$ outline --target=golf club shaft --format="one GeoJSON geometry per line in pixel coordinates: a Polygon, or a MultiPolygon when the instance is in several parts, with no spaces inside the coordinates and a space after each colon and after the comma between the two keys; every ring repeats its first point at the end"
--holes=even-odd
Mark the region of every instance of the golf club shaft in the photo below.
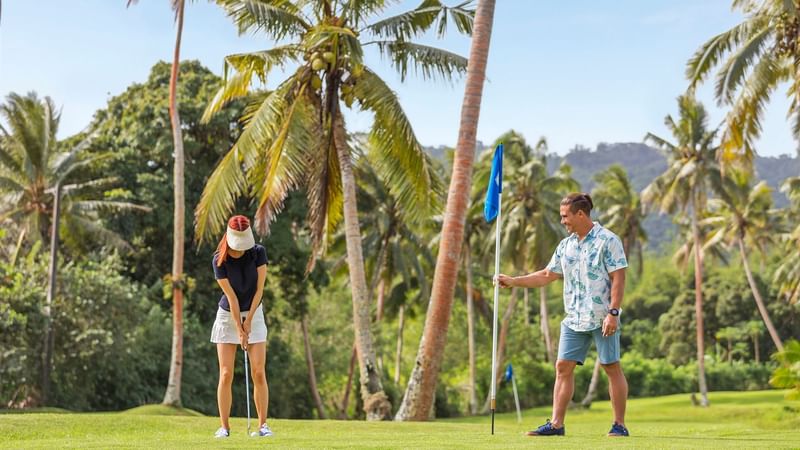
{"type": "Polygon", "coordinates": [[[246,349],[244,349],[245,374],[246,382],[246,386],[247,418],[247,430],[248,436],[250,435],[251,423],[250,413],[249,386],[249,374],[248,353],[246,349]]]}

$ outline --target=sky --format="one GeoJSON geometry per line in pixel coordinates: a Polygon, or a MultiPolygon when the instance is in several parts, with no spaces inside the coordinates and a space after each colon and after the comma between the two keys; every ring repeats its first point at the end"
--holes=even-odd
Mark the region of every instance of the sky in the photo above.
{"type": "MultiPolygon", "coordinates": [[[[662,122],[667,114],[677,115],[676,97],[686,90],[685,63],[703,42],[741,21],[741,13],[731,11],[729,0],[499,0],[497,2],[477,139],[489,144],[510,128],[522,133],[530,142],[546,136],[550,151],[563,154],[577,145],[593,148],[600,142],[641,142],[647,132],[670,137],[662,122]]],[[[126,0],[3,0],[0,27],[0,96],[31,91],[50,96],[62,109],[60,139],[86,128],[96,110],[103,108],[110,98],[123,92],[132,83],[145,81],[153,64],[160,60],[171,61],[175,30],[168,0],[139,0],[139,4],[126,9],[126,0]]],[[[367,65],[382,75],[396,92],[422,145],[456,145],[464,81],[425,80],[412,75],[404,82],[374,50],[366,53],[367,65]]],[[[262,35],[240,35],[223,10],[212,3],[202,0],[187,5],[181,59],[196,59],[220,75],[225,55],[265,49],[275,44],[262,35]]],[[[789,104],[783,86],[767,109],[763,136],[756,144],[760,155],[796,154],[786,116],[789,104]]],[[[469,38],[456,34],[453,27],[453,33],[441,41],[430,35],[419,41],[468,56],[469,38]]],[[[712,127],[723,120],[726,112],[715,105],[710,81],[697,94],[709,111],[712,127]]],[[[350,131],[366,131],[370,125],[370,115],[361,113],[346,115],[350,131]]],[[[383,15],[395,14],[416,7],[421,0],[396,2],[383,15]]],[[[267,85],[280,81],[280,72],[267,85]]],[[[444,0],[451,5],[462,0],[444,0]]]]}

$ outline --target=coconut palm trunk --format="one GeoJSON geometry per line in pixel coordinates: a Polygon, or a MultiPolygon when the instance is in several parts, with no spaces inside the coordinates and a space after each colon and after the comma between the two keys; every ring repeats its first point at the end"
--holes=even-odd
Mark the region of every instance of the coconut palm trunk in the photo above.
{"type": "MultiPolygon", "coordinates": [[[[350,152],[347,145],[343,118],[338,109],[332,109],[333,121],[333,143],[339,160],[342,182],[345,232],[350,285],[352,292],[354,329],[356,334],[355,340],[360,372],[361,393],[367,420],[381,420],[389,418],[391,411],[391,406],[382,386],[380,374],[377,366],[371,330],[370,308],[368,297],[356,200],[356,188],[350,152]]],[[[339,101],[335,98],[334,103],[339,101]]]]}
{"type": "Polygon", "coordinates": [[[354,343],[352,348],[347,380],[339,414],[339,419],[343,420],[347,419],[347,412],[354,373],[354,369],[357,358],[357,349],[354,343]]]}
{"type": "Polygon", "coordinates": [[[400,379],[403,346],[403,340],[405,320],[405,305],[400,305],[398,313],[398,326],[395,361],[394,383],[399,385],[400,379]]]}
{"type": "Polygon", "coordinates": [[[699,207],[700,203],[695,194],[695,198],[692,207],[691,217],[694,246],[695,278],[695,308],[696,330],[698,373],[698,384],[701,397],[700,402],[700,406],[709,407],[708,394],[708,390],[706,382],[704,358],[704,341],[703,300],[702,288],[703,282],[703,263],[700,234],[698,221],[699,207]]]}
{"type": "Polygon", "coordinates": [[[526,327],[530,326],[530,317],[529,292],[528,288],[523,288],[523,298],[524,312],[525,310],[524,317],[524,323],[526,327]]]}
{"type": "Polygon", "coordinates": [[[759,311],[759,312],[778,351],[783,351],[783,344],[770,318],[762,297],[756,285],[749,263],[742,238],[738,237],[737,242],[745,273],[759,311]]]}
{"type": "Polygon", "coordinates": [[[54,197],[53,216],[51,228],[50,259],[48,273],[48,284],[45,307],[44,306],[45,329],[42,371],[42,383],[41,404],[46,405],[49,399],[51,380],[52,356],[54,344],[54,335],[52,319],[52,309],[56,288],[57,263],[59,240],[60,205],[61,201],[61,182],[57,182],[54,191],[54,197]]]}
{"type": "Polygon", "coordinates": [[[478,122],[495,7],[495,0],[478,0],[466,78],[466,84],[461,116],[459,136],[454,161],[439,250],[427,315],[416,361],[403,399],[395,420],[428,420],[431,416],[434,394],[444,350],[463,241],[466,212],[468,207],[478,122]]]}
{"type": "Polygon", "coordinates": [[[171,74],[169,92],[169,108],[174,144],[174,202],[173,235],[172,286],[173,306],[173,330],[169,379],[163,402],[164,405],[181,406],[181,384],[183,353],[183,297],[184,227],[185,208],[184,189],[184,152],[180,119],[176,96],[178,76],[180,65],[180,54],[185,2],[180,0],[177,4],[176,16],[177,30],[171,74]]]}
{"type": "Polygon", "coordinates": [[[469,379],[469,409],[471,414],[477,414],[476,378],[476,366],[475,353],[474,330],[474,302],[472,290],[473,286],[473,282],[472,278],[470,246],[468,244],[464,249],[464,253],[466,281],[467,324],[468,336],[469,379]]]}
{"type": "Polygon", "coordinates": [[[322,419],[328,419],[318,389],[315,369],[308,331],[308,318],[307,314],[304,314],[301,321],[301,328],[303,336],[304,347],[309,379],[309,387],[317,409],[319,418],[322,419]]]}

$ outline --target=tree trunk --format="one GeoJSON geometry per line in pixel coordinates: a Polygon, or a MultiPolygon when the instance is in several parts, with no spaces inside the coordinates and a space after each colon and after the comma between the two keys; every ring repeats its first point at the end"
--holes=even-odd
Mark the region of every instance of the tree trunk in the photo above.
{"type": "Polygon", "coordinates": [[[42,381],[41,404],[47,406],[50,394],[52,358],[54,342],[54,336],[52,314],[52,307],[56,290],[57,264],[59,237],[60,207],[62,187],[59,180],[55,186],[53,213],[51,228],[50,259],[48,274],[48,285],[46,297],[46,301],[43,312],[45,321],[44,348],[42,366],[42,381]]]}
{"type": "Polygon", "coordinates": [[[169,379],[162,404],[181,407],[181,385],[183,354],[183,299],[184,281],[183,277],[185,217],[184,184],[184,152],[181,127],[176,95],[178,76],[180,65],[180,51],[185,2],[182,0],[178,2],[176,14],[177,30],[171,73],[169,92],[169,107],[174,145],[174,197],[173,242],[172,281],[173,307],[173,332],[169,379]]]}
{"type": "Polygon", "coordinates": [[[474,335],[474,315],[473,292],[472,294],[473,284],[471,266],[471,261],[470,246],[466,245],[464,249],[464,256],[466,280],[467,323],[468,339],[469,377],[469,408],[470,414],[477,414],[476,378],[475,342],[474,335]]]}
{"type": "Polygon", "coordinates": [[[553,363],[554,361],[553,347],[550,334],[549,319],[547,308],[547,287],[540,287],[540,322],[541,330],[545,343],[547,361],[553,363]]]}
{"type": "Polygon", "coordinates": [[[596,396],[597,388],[599,382],[600,370],[601,365],[598,354],[594,367],[591,380],[586,394],[584,398],[581,403],[581,406],[587,408],[591,406],[591,404],[596,396]]]}
{"type": "MultiPolygon", "coordinates": [[[[517,288],[512,288],[510,301],[503,315],[498,339],[497,354],[496,379],[498,386],[503,378],[505,350],[511,321],[517,300],[518,294],[517,288]]],[[[486,401],[482,409],[483,415],[489,411],[491,402],[491,386],[490,386],[486,401]]]]}
{"type": "Polygon", "coordinates": [[[706,407],[709,406],[708,395],[708,391],[706,382],[704,356],[704,320],[702,307],[703,303],[702,285],[703,283],[703,262],[698,221],[699,207],[699,201],[695,198],[692,207],[692,225],[694,245],[695,275],[695,305],[696,327],[697,354],[698,368],[698,378],[699,390],[701,395],[700,406],[706,407]]]}
{"type": "Polygon", "coordinates": [[[346,141],[346,133],[341,113],[337,110],[333,111],[333,129],[334,143],[338,155],[341,173],[344,205],[344,219],[347,250],[347,258],[352,296],[355,339],[359,363],[361,392],[365,412],[368,420],[381,420],[389,418],[391,413],[391,405],[383,389],[379,372],[376,362],[372,336],[370,311],[364,267],[361,237],[356,201],[356,187],[350,154],[346,141]]]}
{"type": "Polygon", "coordinates": [[[384,369],[381,348],[383,343],[381,325],[383,315],[385,296],[386,285],[384,277],[381,277],[378,287],[375,327],[376,333],[375,337],[376,343],[376,355],[379,370],[382,374],[384,369]]]}
{"type": "Polygon", "coordinates": [[[479,0],[477,5],[467,70],[465,91],[462,107],[459,136],[453,164],[453,168],[432,289],[423,332],[414,368],[395,420],[429,420],[433,406],[434,394],[444,350],[460,260],[460,253],[463,243],[466,212],[468,207],[476,140],[476,136],[495,6],[495,0],[479,0]]]}
{"type": "Polygon", "coordinates": [[[760,314],[775,345],[779,351],[783,351],[783,344],[770,318],[760,293],[757,287],[751,270],[749,265],[743,241],[740,237],[738,243],[740,254],[747,279],[751,289],[760,314]]]}
{"type": "Polygon", "coordinates": [[[308,369],[309,383],[310,390],[318,411],[318,415],[320,419],[328,419],[318,390],[315,369],[308,331],[308,318],[307,314],[304,314],[301,321],[301,326],[303,337],[305,353],[305,357],[308,369]]]}
{"type": "Polygon", "coordinates": [[[400,378],[403,343],[404,325],[405,319],[404,317],[405,305],[400,305],[398,315],[398,328],[395,363],[394,382],[395,384],[399,384],[400,378]]]}
{"type": "Polygon", "coordinates": [[[524,323],[526,327],[530,327],[530,317],[529,296],[529,292],[528,288],[523,288],[523,292],[524,314],[524,323]]]}
{"type": "Polygon", "coordinates": [[[727,361],[729,364],[732,363],[732,340],[729,336],[727,339],[727,361]]]}
{"type": "Polygon", "coordinates": [[[352,350],[350,362],[349,365],[348,376],[346,384],[345,391],[341,405],[339,417],[342,421],[343,420],[347,419],[347,411],[352,384],[354,372],[355,363],[357,359],[357,349],[354,343],[352,350]]]}
{"type": "Polygon", "coordinates": [[[758,336],[754,334],[753,336],[754,352],[755,362],[760,365],[760,354],[759,349],[758,336]]]}

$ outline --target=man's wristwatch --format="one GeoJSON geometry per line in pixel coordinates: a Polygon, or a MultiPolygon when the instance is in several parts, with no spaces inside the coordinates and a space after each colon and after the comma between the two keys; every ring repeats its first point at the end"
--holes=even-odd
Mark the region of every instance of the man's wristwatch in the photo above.
{"type": "Polygon", "coordinates": [[[620,310],[616,308],[610,308],[608,311],[609,314],[613,316],[619,316],[620,310]]]}

